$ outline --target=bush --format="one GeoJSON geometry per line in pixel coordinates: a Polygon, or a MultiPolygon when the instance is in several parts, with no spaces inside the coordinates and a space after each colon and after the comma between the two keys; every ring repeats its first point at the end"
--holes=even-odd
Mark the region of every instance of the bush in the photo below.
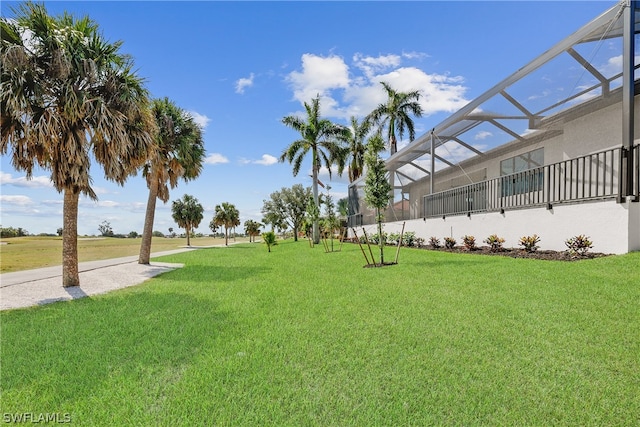
{"type": "Polygon", "coordinates": [[[425,242],[425,239],[421,237],[417,237],[416,239],[415,237],[415,245],[419,248],[423,247],[425,242]]]}
{"type": "Polygon", "coordinates": [[[472,251],[477,249],[476,244],[475,237],[473,236],[466,235],[462,237],[464,246],[467,250],[472,251]]]}
{"type": "Polygon", "coordinates": [[[456,239],[455,239],[451,237],[445,237],[444,240],[445,243],[444,244],[446,249],[453,249],[455,246],[457,242],[456,239]]]}
{"type": "MultiPolygon", "coordinates": [[[[380,243],[380,237],[377,232],[376,234],[370,235],[369,238],[370,243],[377,245],[380,243]]],[[[382,235],[382,240],[383,244],[386,244],[389,240],[387,232],[383,232],[382,235]]]]}
{"type": "Polygon", "coordinates": [[[403,236],[403,240],[402,244],[405,246],[409,247],[414,246],[416,239],[416,233],[414,232],[405,232],[403,236]]]}
{"type": "Polygon", "coordinates": [[[164,237],[164,234],[162,232],[155,230],[157,231],[153,231],[152,234],[153,237],[164,237]]]}
{"type": "Polygon", "coordinates": [[[488,237],[488,238],[484,240],[484,243],[487,243],[490,247],[491,252],[498,252],[503,250],[503,245],[505,241],[505,239],[497,236],[498,235],[494,234],[488,237]]]}
{"type": "Polygon", "coordinates": [[[393,232],[388,234],[388,239],[386,240],[386,244],[394,245],[398,245],[397,244],[400,239],[400,233],[393,232]]]}
{"type": "Polygon", "coordinates": [[[593,247],[593,245],[588,236],[583,235],[579,235],[569,239],[564,242],[567,247],[567,251],[573,258],[585,256],[589,250],[593,247]]]}
{"type": "Polygon", "coordinates": [[[535,233],[533,236],[527,236],[521,237],[519,241],[519,245],[522,246],[525,251],[531,253],[531,252],[535,252],[538,248],[537,243],[539,243],[540,239],[535,233]]]}
{"type": "Polygon", "coordinates": [[[434,249],[439,249],[441,246],[440,240],[436,237],[432,236],[429,240],[429,246],[434,249]]]}

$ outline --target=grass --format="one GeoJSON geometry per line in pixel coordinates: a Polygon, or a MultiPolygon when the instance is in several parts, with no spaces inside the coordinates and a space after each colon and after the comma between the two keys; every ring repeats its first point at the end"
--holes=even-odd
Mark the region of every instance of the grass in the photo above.
{"type": "Polygon", "coordinates": [[[364,260],[357,245],[344,245],[342,252],[325,254],[319,246],[311,250],[306,242],[285,241],[268,252],[263,244],[242,244],[226,248],[205,249],[160,258],[165,261],[186,263],[184,268],[167,273],[135,287],[90,298],[1,313],[2,347],[1,407],[4,413],[69,413],[74,425],[276,425],[280,426],[517,425],[637,425],[640,421],[640,310],[640,253],[567,263],[402,249],[399,266],[363,269],[364,260]]]}
{"type": "MultiPolygon", "coordinates": [[[[0,245],[0,253],[1,257],[0,272],[5,273],[30,269],[60,265],[62,261],[62,237],[50,237],[30,236],[13,238],[1,239],[4,244],[0,245]]],[[[114,258],[139,254],[141,242],[140,238],[135,239],[109,238],[78,238],[78,252],[79,262],[114,258]]],[[[152,251],[156,252],[175,249],[186,246],[186,238],[171,238],[153,237],[152,242],[152,251]]],[[[224,243],[224,239],[204,237],[191,239],[192,246],[207,246],[224,243]]]]}

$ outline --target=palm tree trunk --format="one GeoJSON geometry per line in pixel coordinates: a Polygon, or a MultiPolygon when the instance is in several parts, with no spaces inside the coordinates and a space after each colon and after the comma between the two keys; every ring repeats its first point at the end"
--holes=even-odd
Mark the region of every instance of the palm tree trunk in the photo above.
{"type": "Polygon", "coordinates": [[[228,246],[228,229],[225,225],[225,246],[228,246]]]}
{"type": "MultiPolygon", "coordinates": [[[[314,202],[317,208],[319,209],[318,183],[318,169],[315,163],[316,156],[314,152],[313,161],[313,174],[312,185],[314,202]]],[[[313,240],[314,244],[319,244],[320,239],[319,226],[319,219],[314,217],[313,226],[313,240]]]]}
{"type": "Polygon", "coordinates": [[[149,190],[149,194],[145,216],[145,220],[138,264],[150,264],[150,258],[152,239],[153,227],[157,196],[158,184],[156,180],[152,180],[149,190]]]}
{"type": "Polygon", "coordinates": [[[188,225],[184,228],[186,229],[187,239],[187,246],[191,246],[190,243],[190,225],[188,225]]]}
{"type": "Polygon", "coordinates": [[[63,287],[71,287],[80,285],[78,265],[77,240],[77,221],[78,215],[79,193],[69,189],[64,189],[63,214],[63,246],[62,263],[63,273],[62,277],[63,281],[63,287]]]}

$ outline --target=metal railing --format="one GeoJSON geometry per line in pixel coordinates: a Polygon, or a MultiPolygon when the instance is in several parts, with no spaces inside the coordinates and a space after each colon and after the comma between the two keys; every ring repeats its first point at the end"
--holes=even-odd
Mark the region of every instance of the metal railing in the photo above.
{"type": "MultiPolygon", "coordinates": [[[[508,175],[429,195],[423,196],[423,217],[435,217],[497,211],[529,207],[544,206],[550,207],[555,204],[598,199],[615,198],[620,193],[621,148],[616,148],[508,175]]],[[[640,173],[638,162],[640,155],[640,147],[634,147],[635,181],[634,190],[637,197],[640,193],[640,173]]]]}

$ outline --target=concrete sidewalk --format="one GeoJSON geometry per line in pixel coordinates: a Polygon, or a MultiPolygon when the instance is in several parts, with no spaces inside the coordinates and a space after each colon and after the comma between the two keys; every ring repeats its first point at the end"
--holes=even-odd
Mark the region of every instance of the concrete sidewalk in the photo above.
{"type": "MultiPolygon", "coordinates": [[[[152,262],[148,265],[138,264],[138,255],[104,260],[85,262],[79,264],[80,278],[80,286],[69,288],[62,287],[62,266],[51,267],[1,274],[0,279],[0,310],[20,308],[66,300],[76,299],[142,283],[150,278],[171,270],[182,267],[182,264],[152,262]]],[[[150,254],[153,257],[173,254],[197,249],[196,247],[187,247],[179,249],[150,254]]]]}

